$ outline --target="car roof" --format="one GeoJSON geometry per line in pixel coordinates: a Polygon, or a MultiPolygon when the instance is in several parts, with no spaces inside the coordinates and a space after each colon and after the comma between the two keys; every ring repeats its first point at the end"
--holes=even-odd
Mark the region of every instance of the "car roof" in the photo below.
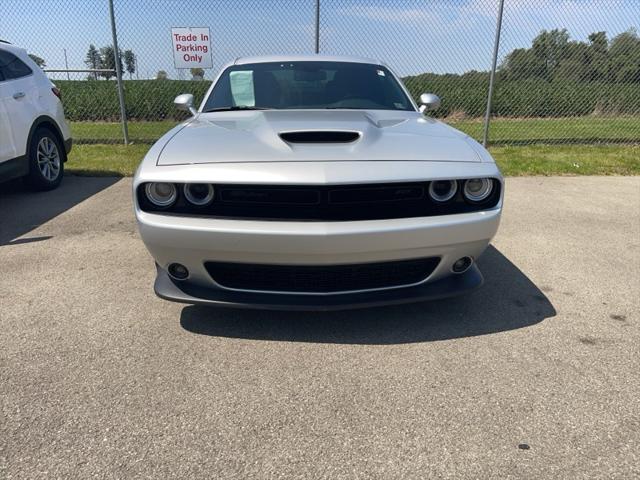
{"type": "Polygon", "coordinates": [[[235,65],[241,65],[255,63],[286,62],[292,61],[297,62],[314,61],[360,63],[380,65],[386,65],[379,60],[367,58],[351,56],[325,55],[323,54],[297,54],[293,55],[274,55],[239,57],[232,63],[235,65]]]}
{"type": "Polygon", "coordinates": [[[5,40],[0,40],[0,48],[6,51],[8,51],[15,54],[26,54],[26,50],[25,49],[12,44],[9,42],[5,40]]]}

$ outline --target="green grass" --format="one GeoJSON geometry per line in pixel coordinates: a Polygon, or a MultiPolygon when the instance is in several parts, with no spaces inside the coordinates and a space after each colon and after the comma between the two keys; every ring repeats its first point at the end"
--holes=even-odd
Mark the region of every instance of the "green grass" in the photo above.
{"type": "MultiPolygon", "coordinates": [[[[556,119],[493,119],[491,126],[491,139],[494,145],[490,149],[504,173],[511,176],[526,175],[640,175],[640,117],[580,117],[556,119]],[[576,144],[559,144],[562,142],[573,142],[576,144]],[[597,144],[598,140],[609,144],[597,144]]],[[[134,145],[126,147],[121,144],[108,145],[104,142],[122,142],[121,124],[110,122],[72,122],[72,132],[76,143],[66,168],[72,173],[83,175],[107,175],[128,176],[132,174],[148,149],[150,144],[175,125],[175,121],[156,122],[129,122],[129,133],[134,145]]],[[[477,139],[481,137],[483,125],[481,120],[463,120],[447,122],[477,139]]]]}
{"type": "MultiPolygon", "coordinates": [[[[640,117],[576,117],[572,118],[516,119],[497,118],[490,122],[490,143],[494,144],[523,143],[558,143],[565,142],[574,143],[617,142],[640,143],[640,117]]],[[[448,121],[449,124],[476,139],[482,138],[483,126],[483,120],[463,120],[461,121],[448,121]]]]}
{"type": "Polygon", "coordinates": [[[488,148],[505,176],[546,175],[640,175],[640,145],[531,145],[527,146],[498,146],[488,148]]]}
{"type": "Polygon", "coordinates": [[[115,145],[96,144],[92,145],[74,145],[65,166],[66,172],[76,175],[89,176],[132,176],[140,162],[150,147],[150,145],[139,144],[126,146],[122,145],[115,145]]]}
{"type": "MultiPolygon", "coordinates": [[[[512,176],[537,175],[640,175],[640,145],[530,145],[526,146],[497,146],[489,149],[505,175],[512,176]]],[[[95,176],[132,176],[150,145],[136,144],[130,146],[95,144],[95,145],[75,145],[66,164],[67,172],[78,175],[95,176]]]]}
{"type": "MultiPolygon", "coordinates": [[[[640,117],[576,117],[574,118],[517,119],[498,118],[491,121],[490,140],[492,144],[557,143],[582,143],[615,142],[640,143],[640,117]]],[[[122,126],[116,122],[71,122],[73,136],[77,143],[97,143],[109,141],[122,142],[122,126]]],[[[152,143],[178,122],[169,120],[157,122],[129,122],[129,136],[133,143],[152,143]]],[[[483,124],[481,119],[455,121],[451,120],[445,121],[476,139],[482,138],[483,124]]]]}
{"type": "MultiPolygon", "coordinates": [[[[117,122],[70,122],[72,135],[76,144],[89,143],[97,143],[109,141],[116,143],[123,143],[122,125],[117,122]]],[[[128,122],[129,137],[133,143],[152,143],[178,123],[175,121],[160,121],[158,122],[128,122]]]]}

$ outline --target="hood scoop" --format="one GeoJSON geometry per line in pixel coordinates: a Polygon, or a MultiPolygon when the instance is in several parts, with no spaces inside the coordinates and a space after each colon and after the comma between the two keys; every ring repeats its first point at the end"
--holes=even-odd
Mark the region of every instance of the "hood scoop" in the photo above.
{"type": "Polygon", "coordinates": [[[309,131],[296,131],[280,132],[279,137],[286,142],[290,144],[329,144],[352,143],[359,139],[361,136],[360,132],[354,131],[324,130],[311,130],[309,131]]]}

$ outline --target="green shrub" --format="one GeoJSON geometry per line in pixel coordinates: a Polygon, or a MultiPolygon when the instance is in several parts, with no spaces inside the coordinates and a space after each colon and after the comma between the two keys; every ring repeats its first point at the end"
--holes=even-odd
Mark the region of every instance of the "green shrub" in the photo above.
{"type": "MultiPolygon", "coordinates": [[[[561,81],[522,80],[514,81],[497,79],[492,110],[495,115],[507,117],[556,117],[579,116],[593,114],[640,115],[640,84],[632,84],[561,81]]],[[[489,74],[481,72],[471,72],[463,75],[445,75],[425,74],[404,78],[405,83],[415,100],[422,92],[436,93],[442,97],[442,107],[436,112],[436,116],[445,117],[455,113],[470,117],[480,117],[485,113],[489,74]]],[[[176,110],[172,101],[179,93],[192,93],[199,105],[211,82],[182,80],[124,80],[127,116],[132,120],[182,120],[187,115],[176,110]]],[[[120,118],[116,81],[56,81],[57,86],[61,89],[67,118],[73,121],[112,121],[120,118]]]]}
{"type": "MultiPolygon", "coordinates": [[[[492,114],[502,117],[557,117],[580,116],[593,114],[640,115],[640,84],[632,84],[591,82],[527,80],[511,81],[497,78],[492,106],[492,114]]],[[[441,75],[425,74],[414,77],[406,77],[404,81],[413,97],[417,99],[422,92],[431,92],[440,95],[442,99],[442,107],[436,112],[437,116],[445,117],[455,113],[462,113],[469,117],[478,117],[484,115],[489,81],[488,74],[478,73],[474,75],[441,75]]]]}
{"type": "MultiPolygon", "coordinates": [[[[201,102],[210,84],[210,82],[182,80],[125,80],[124,84],[127,115],[129,119],[155,121],[169,119],[181,120],[185,118],[186,114],[177,110],[173,104],[174,97],[182,93],[193,93],[196,105],[201,102]]],[[[95,120],[102,121],[114,121],[120,119],[117,85],[116,81],[55,81],[62,94],[63,102],[67,119],[73,121],[95,120]]]]}

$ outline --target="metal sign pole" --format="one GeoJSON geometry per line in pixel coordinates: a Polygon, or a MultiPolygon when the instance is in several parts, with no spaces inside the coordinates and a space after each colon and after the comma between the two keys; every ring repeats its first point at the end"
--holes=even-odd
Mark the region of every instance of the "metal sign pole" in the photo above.
{"type": "Polygon", "coordinates": [[[497,65],[497,59],[499,48],[503,12],[504,0],[500,0],[497,22],[493,54],[492,67],[490,75],[489,89],[488,93],[486,110],[484,122],[484,131],[482,144],[486,147],[488,142],[489,128],[493,93],[495,76],[497,65]]]}
{"type": "Polygon", "coordinates": [[[320,31],[319,33],[320,27],[320,0],[316,0],[316,5],[315,28],[315,53],[318,54],[320,49],[320,37],[319,39],[320,31]]]}
{"type": "Polygon", "coordinates": [[[113,4],[113,0],[108,0],[112,33],[114,54],[115,66],[120,109],[124,142],[125,146],[129,144],[129,140],[124,94],[121,66],[120,65],[119,50],[117,42],[117,37],[115,20],[113,4]]]}

